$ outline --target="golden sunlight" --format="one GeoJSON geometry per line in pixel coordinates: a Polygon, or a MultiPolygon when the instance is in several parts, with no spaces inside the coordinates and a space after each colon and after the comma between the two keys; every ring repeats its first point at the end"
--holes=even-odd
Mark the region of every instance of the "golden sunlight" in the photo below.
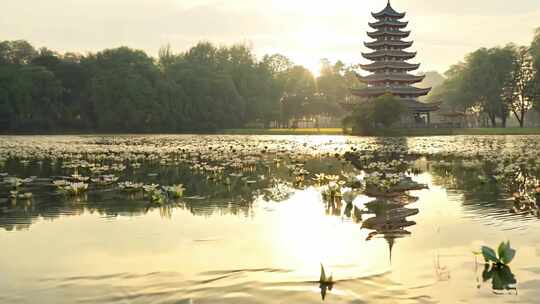
{"type": "Polygon", "coordinates": [[[365,240],[368,234],[367,230],[360,230],[357,225],[351,222],[346,222],[338,217],[326,215],[326,211],[318,191],[312,188],[306,191],[296,193],[289,201],[283,203],[277,211],[279,220],[273,225],[274,229],[272,245],[274,255],[279,256],[281,261],[289,261],[301,275],[311,275],[319,270],[318,265],[322,263],[326,265],[342,278],[358,276],[358,274],[369,275],[386,272],[389,267],[389,256],[380,253],[387,251],[387,243],[382,239],[371,240],[369,245],[365,240]],[[357,235],[357,242],[350,242],[350,233],[357,235]],[[347,267],[339,267],[344,261],[350,262],[347,267]]]}

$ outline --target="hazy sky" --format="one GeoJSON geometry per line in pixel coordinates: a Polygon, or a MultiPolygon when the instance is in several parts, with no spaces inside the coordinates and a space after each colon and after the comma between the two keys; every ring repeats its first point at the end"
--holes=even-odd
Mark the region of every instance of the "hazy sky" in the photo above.
{"type": "MultiPolygon", "coordinates": [[[[348,63],[362,62],[360,54],[364,50],[363,41],[369,40],[366,34],[371,11],[378,11],[385,6],[387,0],[135,0],[1,0],[0,40],[27,39],[36,46],[46,46],[55,50],[86,52],[124,45],[144,50],[155,56],[160,46],[169,43],[176,50],[184,50],[201,40],[207,40],[221,44],[230,44],[236,42],[247,42],[252,45],[257,55],[279,52],[312,69],[316,69],[321,58],[340,59],[348,63]]],[[[465,54],[483,46],[502,45],[510,41],[522,44],[529,44],[534,28],[540,27],[540,0],[391,0],[395,10],[407,12],[406,20],[410,21],[409,28],[415,41],[412,50],[418,51],[419,55],[415,61],[423,63],[421,69],[444,71],[450,65],[462,59],[465,54]]]]}

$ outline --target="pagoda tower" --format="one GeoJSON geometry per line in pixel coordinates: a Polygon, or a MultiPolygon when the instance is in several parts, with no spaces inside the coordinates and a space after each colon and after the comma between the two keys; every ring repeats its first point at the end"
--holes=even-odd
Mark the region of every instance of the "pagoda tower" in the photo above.
{"type": "Polygon", "coordinates": [[[412,85],[421,82],[426,75],[419,76],[408,73],[418,69],[420,65],[406,62],[416,57],[416,52],[410,52],[405,50],[412,46],[413,42],[403,40],[410,36],[410,31],[403,30],[407,27],[408,22],[400,20],[405,17],[405,13],[400,13],[394,10],[388,0],[386,7],[380,12],[371,14],[377,20],[368,24],[375,30],[366,34],[375,41],[363,43],[365,46],[373,51],[369,53],[362,53],[362,57],[373,62],[359,66],[371,74],[367,76],[357,75],[360,81],[367,84],[367,88],[359,89],[352,89],[352,94],[363,98],[372,99],[388,93],[400,98],[412,115],[409,121],[418,123],[420,120],[426,124],[430,123],[430,112],[438,110],[438,104],[431,104],[419,102],[418,97],[427,95],[432,88],[417,88],[412,85]]]}

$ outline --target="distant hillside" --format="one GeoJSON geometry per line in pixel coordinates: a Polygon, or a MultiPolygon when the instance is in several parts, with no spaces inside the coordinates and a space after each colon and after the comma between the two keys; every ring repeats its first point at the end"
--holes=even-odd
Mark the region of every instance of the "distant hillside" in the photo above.
{"type": "MultiPolygon", "coordinates": [[[[421,75],[425,74],[426,75],[425,79],[421,82],[415,85],[415,86],[423,88],[427,88],[429,87],[434,88],[440,85],[444,82],[445,79],[443,75],[436,71],[429,71],[427,72],[420,72],[417,74],[421,75]]],[[[421,101],[425,101],[427,99],[427,95],[418,99],[421,101]]]]}

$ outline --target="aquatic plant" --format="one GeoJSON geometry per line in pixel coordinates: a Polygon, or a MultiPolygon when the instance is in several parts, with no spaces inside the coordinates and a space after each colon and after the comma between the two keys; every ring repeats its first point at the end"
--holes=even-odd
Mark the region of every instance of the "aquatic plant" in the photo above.
{"type": "Polygon", "coordinates": [[[66,194],[76,196],[86,192],[88,188],[88,184],[81,182],[68,182],[65,186],[61,188],[66,194]]]}
{"type": "Polygon", "coordinates": [[[11,188],[16,189],[23,185],[23,180],[19,178],[15,177],[9,177],[4,179],[4,183],[5,183],[9,184],[11,188]]]}
{"type": "Polygon", "coordinates": [[[481,246],[481,253],[486,263],[492,263],[498,266],[508,265],[514,258],[516,254],[516,249],[511,248],[509,240],[506,242],[501,242],[496,253],[495,250],[487,246],[481,246]]]}
{"type": "Polygon", "coordinates": [[[165,187],[164,188],[170,196],[174,198],[178,198],[182,197],[185,190],[185,189],[182,184],[177,184],[179,185],[176,185],[165,187]]]}
{"type": "Polygon", "coordinates": [[[33,194],[29,192],[25,192],[25,193],[18,194],[17,198],[20,199],[27,200],[31,200],[33,198],[33,194]]]}
{"type": "Polygon", "coordinates": [[[321,272],[319,282],[319,286],[321,290],[321,296],[323,300],[326,298],[326,294],[328,290],[332,290],[334,283],[332,276],[333,275],[327,276],[323,265],[321,262],[321,272]]]}
{"type": "Polygon", "coordinates": [[[90,177],[79,175],[81,174],[76,173],[71,175],[71,179],[77,182],[85,182],[89,180],[90,178],[90,177]]]}
{"type": "Polygon", "coordinates": [[[492,288],[493,292],[497,294],[501,293],[505,291],[511,291],[513,290],[517,292],[517,286],[516,288],[517,281],[515,276],[512,272],[509,266],[503,265],[498,266],[494,264],[487,264],[484,266],[484,270],[482,274],[482,279],[484,283],[491,280],[492,284],[492,288]]]}
{"type": "Polygon", "coordinates": [[[120,189],[127,192],[132,192],[144,190],[143,189],[144,184],[142,183],[135,183],[128,181],[125,182],[122,182],[118,183],[118,185],[119,189],[120,189]]]}
{"type": "Polygon", "coordinates": [[[146,184],[148,185],[143,185],[142,188],[144,192],[149,193],[150,193],[158,189],[159,185],[157,184],[146,184]]]}
{"type": "Polygon", "coordinates": [[[327,276],[323,265],[321,262],[321,271],[320,278],[319,282],[322,284],[333,284],[333,280],[332,275],[328,276],[327,276]]]}
{"type": "Polygon", "coordinates": [[[55,186],[59,189],[63,189],[65,187],[69,184],[69,182],[65,180],[55,180],[52,182],[54,186],[55,186]]]}
{"type": "Polygon", "coordinates": [[[119,178],[114,175],[102,175],[95,178],[92,178],[91,181],[96,184],[100,186],[105,186],[113,184],[118,181],[119,178]]]}
{"type": "Polygon", "coordinates": [[[161,189],[155,189],[151,191],[150,190],[149,195],[150,199],[152,203],[160,204],[164,204],[166,201],[166,197],[167,199],[166,193],[161,189]]]}
{"type": "Polygon", "coordinates": [[[16,199],[18,196],[19,191],[17,190],[14,190],[10,191],[10,193],[9,198],[14,199],[16,199]]]}

